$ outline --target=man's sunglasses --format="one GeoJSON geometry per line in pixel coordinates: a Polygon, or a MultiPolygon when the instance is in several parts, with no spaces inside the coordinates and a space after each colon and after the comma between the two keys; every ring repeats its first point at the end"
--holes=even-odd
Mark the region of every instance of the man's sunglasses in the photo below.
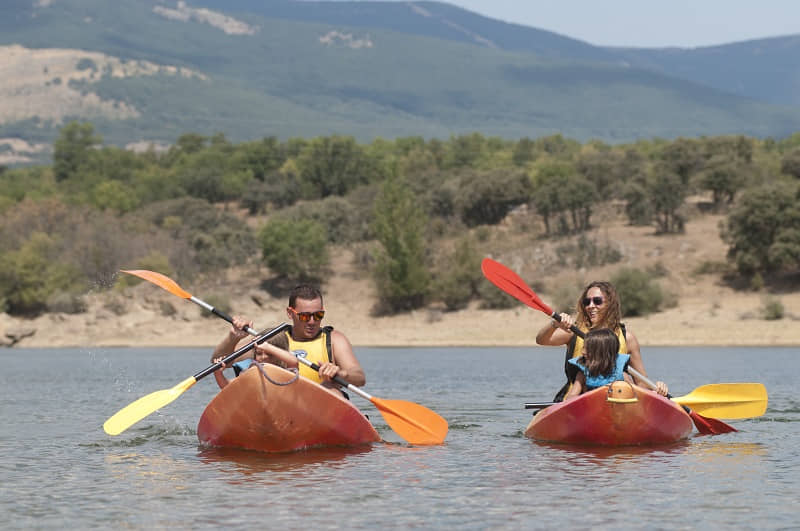
{"type": "Polygon", "coordinates": [[[297,316],[300,321],[305,322],[309,322],[313,316],[318,322],[323,319],[325,314],[325,310],[321,310],[313,312],[297,312],[294,308],[290,307],[288,308],[297,316]]]}
{"type": "Polygon", "coordinates": [[[587,307],[588,306],[593,302],[595,306],[601,306],[604,302],[604,301],[603,297],[597,296],[593,297],[587,297],[582,299],[583,306],[587,307]]]}

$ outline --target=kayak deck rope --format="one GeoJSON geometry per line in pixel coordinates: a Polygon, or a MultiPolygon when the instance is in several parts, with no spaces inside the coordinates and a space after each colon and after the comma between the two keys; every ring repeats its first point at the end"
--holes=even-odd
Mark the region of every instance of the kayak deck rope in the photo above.
{"type": "Polygon", "coordinates": [[[255,363],[256,366],[261,374],[266,380],[275,385],[279,386],[283,386],[291,384],[295,382],[299,377],[299,368],[287,368],[286,370],[294,373],[294,377],[292,379],[285,382],[278,382],[272,379],[263,368],[263,364],[259,363],[255,363]]]}

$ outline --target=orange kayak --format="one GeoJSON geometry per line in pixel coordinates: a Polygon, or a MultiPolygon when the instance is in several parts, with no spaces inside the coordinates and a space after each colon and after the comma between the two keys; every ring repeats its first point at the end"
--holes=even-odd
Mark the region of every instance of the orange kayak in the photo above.
{"type": "Polygon", "coordinates": [[[689,415],[677,404],[648,389],[622,382],[615,383],[590,391],[568,401],[559,403],[542,410],[535,415],[525,430],[525,436],[540,441],[575,444],[614,446],[667,444],[685,439],[692,433],[693,423],[689,415]]]}
{"type": "Polygon", "coordinates": [[[254,365],[235,378],[213,398],[204,411],[199,421],[197,432],[200,442],[212,446],[248,449],[267,452],[285,452],[320,446],[354,446],[380,441],[380,436],[366,417],[337,391],[327,389],[318,384],[272,364],[260,365],[263,373],[254,365]]]}

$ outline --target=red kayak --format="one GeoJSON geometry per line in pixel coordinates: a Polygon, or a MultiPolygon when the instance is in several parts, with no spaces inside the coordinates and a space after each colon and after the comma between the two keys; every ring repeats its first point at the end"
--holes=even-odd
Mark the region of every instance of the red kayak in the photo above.
{"type": "Polygon", "coordinates": [[[647,389],[620,381],[585,393],[568,401],[559,403],[542,410],[535,415],[525,430],[525,436],[540,441],[587,445],[616,446],[665,444],[687,439],[693,430],[693,423],[689,415],[677,404],[647,389]]]}
{"type": "Polygon", "coordinates": [[[200,441],[211,446],[248,449],[269,452],[288,452],[312,447],[333,446],[351,446],[367,444],[381,440],[379,435],[366,417],[337,391],[328,389],[303,377],[272,364],[254,365],[234,379],[214,397],[203,412],[196,430],[200,441]]]}

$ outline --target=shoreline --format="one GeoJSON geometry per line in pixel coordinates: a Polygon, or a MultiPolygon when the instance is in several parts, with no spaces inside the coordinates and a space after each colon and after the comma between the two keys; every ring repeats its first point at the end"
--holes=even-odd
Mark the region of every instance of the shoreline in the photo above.
{"type": "MultiPolygon", "coordinates": [[[[178,347],[213,348],[228,332],[228,323],[219,318],[202,316],[200,310],[192,305],[182,305],[176,315],[166,318],[153,309],[141,308],[118,317],[99,310],[77,315],[47,314],[31,320],[14,318],[0,313],[0,339],[9,352],[12,348],[153,347],[169,348],[178,347]],[[18,339],[12,347],[9,343],[12,337],[18,339]]],[[[344,305],[329,304],[327,308],[330,318],[325,320],[347,336],[355,348],[364,347],[540,347],[534,343],[536,332],[549,321],[547,316],[526,307],[503,310],[466,309],[458,312],[444,312],[421,310],[390,317],[371,317],[344,305]]],[[[678,307],[645,317],[625,319],[626,326],[637,335],[642,348],[672,346],[717,347],[800,347],[800,328],[793,313],[781,320],[770,321],[731,315],[732,309],[718,308],[712,313],[703,309],[701,305],[684,303],[678,307]]],[[[243,315],[281,316],[281,309],[247,308],[243,315]]],[[[265,329],[287,321],[284,314],[284,321],[257,319],[256,328],[265,329]]]]}

